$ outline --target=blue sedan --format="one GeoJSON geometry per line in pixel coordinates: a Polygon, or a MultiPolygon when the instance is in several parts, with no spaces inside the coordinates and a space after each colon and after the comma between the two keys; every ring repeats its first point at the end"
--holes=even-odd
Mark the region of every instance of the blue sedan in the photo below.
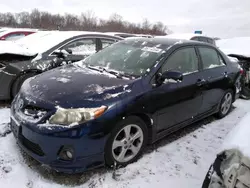
{"type": "Polygon", "coordinates": [[[177,130],[208,116],[215,114],[221,119],[230,112],[232,104],[236,99],[239,91],[237,87],[240,76],[240,68],[234,64],[219,50],[215,46],[201,42],[161,38],[153,39],[139,38],[125,40],[112,45],[98,52],[79,62],[54,69],[27,80],[14,100],[11,109],[11,128],[20,147],[36,160],[58,171],[68,173],[76,173],[105,165],[110,166],[115,165],[124,166],[137,160],[141,155],[146,145],[152,143],[177,130]]]}

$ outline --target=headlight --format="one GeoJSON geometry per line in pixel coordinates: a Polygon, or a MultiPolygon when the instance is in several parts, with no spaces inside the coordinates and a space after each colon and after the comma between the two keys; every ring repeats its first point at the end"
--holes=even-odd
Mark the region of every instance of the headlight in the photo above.
{"type": "Polygon", "coordinates": [[[49,123],[52,124],[68,125],[76,123],[77,124],[81,123],[98,118],[99,117],[106,111],[107,107],[105,106],[100,106],[102,107],[94,108],[84,108],[70,109],[58,108],[58,109],[54,115],[49,119],[49,123]]]}

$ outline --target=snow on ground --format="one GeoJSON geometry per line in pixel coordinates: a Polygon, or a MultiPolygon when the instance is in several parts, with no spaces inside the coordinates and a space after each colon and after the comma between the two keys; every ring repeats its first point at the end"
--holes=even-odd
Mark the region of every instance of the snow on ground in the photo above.
{"type": "MultiPolygon", "coordinates": [[[[71,186],[77,188],[91,187],[92,188],[98,187],[109,188],[138,187],[149,188],[153,187],[196,188],[200,188],[201,184],[210,165],[214,159],[222,144],[223,140],[228,133],[244,116],[250,109],[250,101],[239,100],[234,104],[235,108],[226,118],[216,121],[214,117],[210,117],[170,136],[149,147],[143,156],[139,161],[128,166],[114,171],[109,169],[103,168],[82,174],[78,175],[67,175],[48,171],[42,167],[36,162],[20,152],[19,148],[16,144],[12,134],[0,136],[0,188],[46,188],[44,187],[58,188],[71,186]]],[[[9,108],[0,109],[0,131],[4,132],[8,129],[9,115],[9,108]]]]}

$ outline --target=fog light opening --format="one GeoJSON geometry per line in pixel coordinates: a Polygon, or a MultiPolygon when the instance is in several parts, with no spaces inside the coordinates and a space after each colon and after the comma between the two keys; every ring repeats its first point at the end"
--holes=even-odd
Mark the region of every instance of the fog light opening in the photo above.
{"type": "Polygon", "coordinates": [[[72,159],[73,157],[73,153],[72,155],[71,151],[66,151],[66,154],[69,159],[72,159]]]}
{"type": "Polygon", "coordinates": [[[59,153],[58,155],[59,159],[64,160],[68,160],[66,161],[73,160],[74,156],[74,151],[72,147],[68,146],[62,146],[60,150],[59,149],[59,153]]]}

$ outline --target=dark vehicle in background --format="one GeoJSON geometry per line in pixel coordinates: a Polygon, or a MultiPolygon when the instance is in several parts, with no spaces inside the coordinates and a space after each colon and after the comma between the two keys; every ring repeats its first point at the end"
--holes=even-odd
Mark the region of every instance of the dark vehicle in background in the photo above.
{"type": "Polygon", "coordinates": [[[19,93],[12,103],[11,112],[11,129],[21,148],[34,158],[42,163],[55,170],[70,173],[77,173],[103,165],[112,166],[110,165],[124,166],[138,159],[146,145],[152,143],[177,130],[208,116],[215,114],[221,119],[230,112],[232,104],[238,96],[235,83],[239,76],[239,68],[229,61],[228,57],[215,47],[211,45],[194,41],[181,41],[173,39],[159,38],[155,39],[139,38],[137,39],[123,40],[104,49],[88,57],[82,61],[56,68],[25,81],[19,93]]]}
{"type": "Polygon", "coordinates": [[[223,39],[216,41],[218,48],[223,51],[226,55],[228,55],[232,62],[238,64],[242,69],[241,74],[242,72],[242,76],[240,82],[241,89],[240,93],[240,97],[244,99],[250,99],[250,51],[249,46],[250,38],[248,37],[235,37],[233,38],[223,39]]]}
{"type": "Polygon", "coordinates": [[[242,69],[241,73],[242,75],[240,81],[240,97],[244,99],[250,99],[250,57],[249,57],[242,55],[234,54],[230,54],[227,56],[234,58],[236,58],[236,62],[240,65],[242,69]]]}
{"type": "Polygon", "coordinates": [[[3,41],[14,41],[26,36],[27,36],[34,33],[38,31],[39,30],[31,29],[14,29],[4,28],[6,29],[1,29],[0,32],[0,40],[3,41]]]}
{"type": "Polygon", "coordinates": [[[63,63],[68,63],[78,61],[122,39],[121,37],[116,37],[101,33],[74,31],[39,31],[39,32],[13,42],[5,42],[5,46],[0,46],[0,83],[1,87],[0,94],[0,100],[7,100],[13,98],[18,92],[23,82],[28,78],[59,66],[63,63]],[[53,61],[58,57],[62,59],[63,57],[63,61],[53,61]],[[64,52],[68,52],[66,56],[64,57],[64,52]]]}
{"type": "Polygon", "coordinates": [[[115,32],[106,32],[106,34],[107,34],[120,37],[125,38],[134,37],[138,37],[136,36],[138,35],[129,33],[115,32]]]}
{"type": "Polygon", "coordinates": [[[207,36],[202,34],[188,33],[179,33],[181,34],[175,33],[177,34],[170,34],[163,37],[175,39],[190,40],[198,41],[208,43],[214,45],[216,45],[216,43],[214,39],[215,38],[209,37],[207,36]]]}

